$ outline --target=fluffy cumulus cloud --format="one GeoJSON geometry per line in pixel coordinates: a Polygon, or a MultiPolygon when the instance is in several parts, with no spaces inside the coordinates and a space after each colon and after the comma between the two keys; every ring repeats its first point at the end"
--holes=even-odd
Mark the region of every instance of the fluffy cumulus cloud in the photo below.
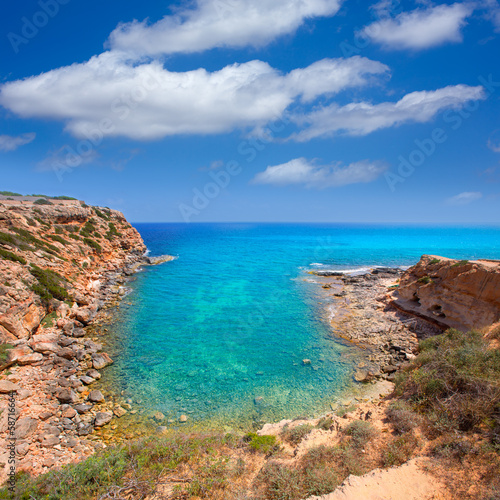
{"type": "Polygon", "coordinates": [[[385,74],[389,69],[384,65],[358,56],[347,59],[326,59],[284,75],[264,62],[255,61],[227,66],[214,73],[201,69],[179,73],[168,71],[158,61],[136,65],[130,64],[124,54],[111,51],[94,57],[87,62],[57,69],[37,76],[4,84],[0,89],[0,104],[23,118],[46,118],[65,121],[67,130],[77,137],[101,140],[103,136],[122,136],[142,140],[156,139],[177,134],[212,134],[228,132],[240,128],[261,126],[280,117],[291,104],[299,100],[310,101],[321,95],[332,95],[349,87],[365,85],[372,76],[385,74]]]}
{"type": "Polygon", "coordinates": [[[18,136],[0,135],[0,151],[15,151],[18,147],[22,146],[31,142],[35,139],[36,135],[35,133],[28,133],[18,136]]]}
{"type": "Polygon", "coordinates": [[[257,174],[252,182],[255,184],[268,184],[282,186],[296,184],[303,185],[310,188],[319,188],[338,187],[358,183],[368,183],[374,181],[386,170],[387,166],[381,163],[365,161],[361,161],[344,166],[338,163],[327,165],[316,165],[314,161],[311,161],[305,158],[298,158],[283,164],[274,166],[270,166],[264,171],[257,174]]]}
{"type": "Polygon", "coordinates": [[[481,192],[464,192],[452,197],[451,197],[446,200],[446,205],[457,206],[466,205],[478,200],[483,196],[481,192]]]}
{"type": "Polygon", "coordinates": [[[262,46],[282,35],[292,33],[309,18],[332,16],[339,10],[342,0],[335,0],[198,0],[193,8],[181,8],[174,13],[153,24],[146,21],[121,24],[111,33],[108,44],[111,48],[128,52],[129,54],[154,56],[164,54],[197,52],[218,47],[231,47],[262,46]]]}
{"type": "Polygon", "coordinates": [[[375,22],[364,28],[361,34],[388,49],[401,50],[405,49],[420,50],[441,45],[445,43],[462,42],[462,29],[466,24],[466,19],[473,13],[473,8],[470,4],[462,3],[457,3],[449,5],[440,5],[432,7],[422,8],[409,12],[402,13],[393,18],[385,18],[375,22]]]}
{"type": "Polygon", "coordinates": [[[293,119],[301,126],[306,125],[305,129],[293,135],[292,138],[298,141],[305,141],[318,137],[329,136],[341,133],[354,136],[366,135],[377,130],[411,122],[422,123],[430,121],[440,112],[446,109],[460,109],[463,105],[472,100],[479,100],[485,98],[484,90],[481,86],[473,87],[462,85],[444,87],[434,91],[419,91],[408,94],[396,102],[387,102],[374,105],[366,102],[352,103],[341,107],[336,104],[326,106],[312,112],[305,116],[297,116],[293,119]]]}

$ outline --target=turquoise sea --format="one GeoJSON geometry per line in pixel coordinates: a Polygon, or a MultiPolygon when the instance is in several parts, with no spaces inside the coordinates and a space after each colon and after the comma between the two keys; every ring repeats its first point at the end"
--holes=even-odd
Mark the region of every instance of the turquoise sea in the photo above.
{"type": "Polygon", "coordinates": [[[500,227],[448,227],[298,224],[136,224],[152,256],[167,254],[177,256],[175,261],[142,270],[129,284],[130,292],[119,307],[118,319],[108,335],[114,365],[105,370],[102,382],[111,384],[144,410],[162,412],[169,420],[187,414],[190,422],[230,428],[249,428],[280,419],[321,414],[352,385],[352,368],[360,351],[334,338],[325,317],[322,289],[307,272],[314,269],[358,270],[375,266],[411,266],[425,253],[463,259],[500,258],[500,227]],[[312,364],[304,366],[302,361],[309,358],[312,364]]]}

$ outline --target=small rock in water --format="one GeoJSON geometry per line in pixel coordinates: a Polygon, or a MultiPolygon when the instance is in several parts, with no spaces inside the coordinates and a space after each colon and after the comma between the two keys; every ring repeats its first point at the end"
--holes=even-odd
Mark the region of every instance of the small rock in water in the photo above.
{"type": "Polygon", "coordinates": [[[104,399],[104,397],[100,390],[94,390],[92,391],[91,391],[88,397],[89,401],[99,403],[97,402],[102,402],[104,399]]]}
{"type": "Polygon", "coordinates": [[[183,423],[187,422],[188,418],[187,416],[183,414],[179,418],[179,422],[183,423]]]}
{"type": "Polygon", "coordinates": [[[265,375],[264,374],[264,372],[262,371],[258,371],[257,370],[256,375],[261,376],[265,375]]]}
{"type": "Polygon", "coordinates": [[[304,366],[311,365],[311,360],[309,359],[304,359],[303,358],[302,363],[304,366]]]}
{"type": "Polygon", "coordinates": [[[161,421],[165,419],[165,415],[159,411],[158,411],[154,413],[153,418],[157,421],[161,421]]]}
{"type": "Polygon", "coordinates": [[[122,406],[118,406],[113,409],[113,414],[119,418],[125,415],[128,412],[122,406]]]}
{"type": "Polygon", "coordinates": [[[262,403],[264,398],[261,396],[259,396],[254,399],[254,402],[257,406],[257,404],[261,404],[262,403]]]}

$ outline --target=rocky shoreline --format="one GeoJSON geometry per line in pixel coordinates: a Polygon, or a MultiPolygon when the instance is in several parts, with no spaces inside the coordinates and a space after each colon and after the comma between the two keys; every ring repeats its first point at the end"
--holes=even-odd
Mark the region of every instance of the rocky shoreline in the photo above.
{"type": "Polygon", "coordinates": [[[33,475],[47,472],[51,467],[81,461],[105,445],[99,434],[103,426],[115,427],[111,420],[125,416],[132,408],[124,401],[120,405],[92,387],[101,377],[100,371],[113,362],[103,347],[94,330],[110,308],[116,306],[127,292],[126,283],[141,267],[163,263],[173,259],[169,256],[145,257],[146,248],[137,232],[120,213],[99,207],[83,207],[79,204],[52,207],[18,206],[0,207],[0,235],[5,243],[0,263],[3,281],[0,285],[0,332],[4,345],[10,347],[5,351],[0,382],[0,482],[6,481],[8,471],[9,445],[15,444],[16,472],[26,471],[33,475]],[[70,300],[44,299],[43,293],[60,293],[63,284],[70,300]],[[81,241],[88,243],[91,236],[94,244],[82,247],[81,241]],[[9,397],[13,402],[14,412],[8,410],[9,397]],[[45,243],[51,239],[60,244],[45,243]]]}
{"type": "Polygon", "coordinates": [[[324,314],[331,326],[334,335],[362,347],[364,354],[354,374],[354,380],[360,384],[378,380],[393,381],[397,371],[415,357],[419,340],[443,331],[424,319],[416,317],[393,307],[390,293],[397,288],[404,271],[399,268],[375,268],[361,274],[330,271],[311,271],[323,289],[323,300],[326,304],[324,314]]]}

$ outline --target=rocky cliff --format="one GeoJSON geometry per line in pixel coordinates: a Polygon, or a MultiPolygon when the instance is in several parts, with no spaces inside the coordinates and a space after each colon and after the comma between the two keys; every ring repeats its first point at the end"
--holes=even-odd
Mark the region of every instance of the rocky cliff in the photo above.
{"type": "Polygon", "coordinates": [[[418,317],[426,319],[444,329],[451,327],[464,331],[472,329],[479,329],[487,327],[500,320],[500,261],[487,260],[467,261],[450,259],[438,256],[424,255],[417,264],[406,271],[402,276],[398,289],[392,293],[393,305],[399,309],[418,317]]]}
{"type": "Polygon", "coordinates": [[[113,362],[102,350],[101,338],[92,337],[92,329],[86,329],[106,303],[111,304],[124,293],[124,280],[141,264],[151,264],[150,259],[143,257],[146,248],[138,232],[128,223],[120,212],[106,208],[88,206],[76,200],[38,204],[28,201],[6,203],[0,200],[0,371],[0,393],[5,394],[0,400],[0,482],[4,481],[7,468],[10,421],[6,394],[14,394],[16,423],[15,428],[16,461],[17,471],[23,470],[37,474],[56,464],[60,465],[84,458],[94,451],[93,442],[86,439],[97,428],[109,423],[114,416],[122,416],[128,411],[114,404],[98,390],[92,390],[92,384],[101,377],[100,370],[113,362]]]}
{"type": "Polygon", "coordinates": [[[107,208],[89,207],[82,203],[45,205],[21,204],[5,206],[0,201],[0,339],[4,342],[27,338],[36,333],[43,319],[52,313],[52,317],[47,320],[62,318],[76,319],[85,325],[92,319],[106,296],[101,293],[104,274],[117,272],[134,263],[145,251],[145,246],[139,234],[125,219],[121,213],[107,208]]]}

